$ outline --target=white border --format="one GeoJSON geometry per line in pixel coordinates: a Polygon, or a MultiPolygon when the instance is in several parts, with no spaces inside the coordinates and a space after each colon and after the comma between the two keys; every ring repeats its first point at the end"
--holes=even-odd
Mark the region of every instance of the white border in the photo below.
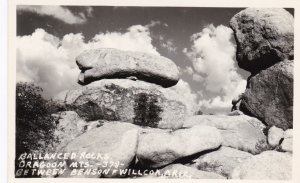
{"type": "MultiPolygon", "coordinates": [[[[87,179],[65,178],[58,178],[54,179],[50,178],[44,179],[24,179],[20,178],[16,179],[14,177],[14,170],[15,126],[14,128],[15,120],[15,98],[16,64],[16,48],[14,43],[16,42],[16,4],[41,5],[89,5],[94,6],[98,5],[119,6],[156,6],[179,7],[280,7],[295,8],[295,51],[294,51],[296,60],[298,59],[299,47],[298,48],[299,40],[298,34],[300,30],[299,27],[298,15],[299,9],[299,3],[295,0],[246,0],[248,1],[240,0],[215,0],[211,1],[207,0],[206,1],[200,0],[186,0],[182,1],[178,0],[146,0],[142,1],[132,0],[51,0],[9,0],[9,32],[8,30],[9,38],[9,59],[8,66],[9,70],[8,75],[9,80],[8,84],[9,90],[8,95],[9,101],[8,105],[9,131],[8,130],[9,140],[8,144],[9,156],[8,177],[10,182],[16,183],[23,182],[37,183],[50,182],[70,182],[74,183],[79,182],[81,183],[86,182],[142,182],[152,182],[156,181],[171,182],[224,182],[224,180],[187,180],[189,179],[181,180],[141,179],[87,179]]],[[[289,181],[265,181],[261,180],[257,181],[249,180],[243,180],[242,182],[289,182],[300,182],[300,155],[299,146],[298,148],[300,134],[299,133],[300,124],[299,111],[299,98],[299,73],[296,71],[299,70],[299,62],[295,61],[295,69],[294,76],[295,86],[294,95],[295,93],[294,102],[294,132],[293,175],[293,179],[289,181]]],[[[238,180],[226,180],[229,182],[241,182],[238,180]]],[[[4,11],[1,10],[1,19],[4,11]]],[[[6,73],[1,70],[1,74],[6,73]]],[[[1,79],[4,78],[0,74],[1,79]]],[[[1,83],[5,83],[5,81],[1,81],[1,83]]],[[[1,135],[6,133],[1,133],[1,135]]]]}

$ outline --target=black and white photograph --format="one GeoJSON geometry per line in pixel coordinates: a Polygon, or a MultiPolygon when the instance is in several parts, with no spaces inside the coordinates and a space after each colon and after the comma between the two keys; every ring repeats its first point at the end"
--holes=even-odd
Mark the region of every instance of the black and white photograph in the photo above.
{"type": "Polygon", "coordinates": [[[14,153],[13,172],[15,180],[33,178],[51,180],[59,178],[81,178],[81,181],[100,178],[153,180],[172,179],[201,179],[270,180],[293,181],[293,151],[294,75],[294,17],[298,9],[290,6],[282,7],[254,7],[250,6],[232,7],[171,6],[76,5],[41,5],[35,4],[17,4],[15,8],[16,23],[15,38],[15,96],[11,102],[15,102],[15,117],[10,125],[14,125],[14,153]]]}

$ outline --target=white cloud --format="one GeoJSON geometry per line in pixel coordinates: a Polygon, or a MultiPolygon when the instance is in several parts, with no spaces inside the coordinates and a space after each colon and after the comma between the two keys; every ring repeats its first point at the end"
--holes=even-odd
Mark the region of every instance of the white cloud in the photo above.
{"type": "Polygon", "coordinates": [[[149,28],[145,26],[139,25],[134,25],[130,27],[129,27],[127,31],[128,32],[122,33],[118,32],[114,32],[100,33],[95,36],[89,44],[90,49],[91,48],[99,48],[104,47],[115,48],[123,50],[132,51],[138,51],[150,53],[155,55],[159,55],[159,54],[156,49],[152,44],[152,39],[150,36],[149,28]]]}
{"type": "Polygon", "coordinates": [[[191,68],[193,67],[187,66],[183,69],[181,69],[182,73],[185,73],[189,75],[193,75],[194,74],[194,70],[191,68]]]}
{"type": "Polygon", "coordinates": [[[161,41],[161,47],[165,48],[166,49],[170,52],[175,52],[177,49],[174,44],[174,41],[170,39],[165,40],[167,41],[162,40],[164,41],[161,41]]]}
{"type": "Polygon", "coordinates": [[[204,78],[200,75],[195,73],[195,74],[192,75],[192,79],[195,81],[202,82],[204,81],[204,78]]]}
{"type": "Polygon", "coordinates": [[[123,50],[140,51],[149,53],[159,55],[154,46],[152,45],[149,30],[145,26],[139,25],[135,25],[128,28],[127,32],[123,33],[115,32],[100,33],[94,36],[92,40],[87,43],[84,42],[84,38],[82,34],[72,34],[74,33],[66,34],[60,41],[60,39],[46,32],[42,29],[36,29],[32,35],[24,36],[18,36],[17,41],[17,81],[24,81],[33,82],[40,86],[44,89],[45,96],[52,97],[64,90],[69,89],[77,85],[77,78],[80,72],[75,62],[75,57],[84,50],[95,48],[115,48],[123,50]]]}
{"type": "Polygon", "coordinates": [[[26,81],[33,82],[37,84],[43,88],[46,96],[48,96],[58,92],[76,83],[76,79],[79,71],[76,66],[75,62],[70,61],[76,56],[70,54],[69,50],[59,45],[61,41],[65,46],[65,40],[60,41],[58,38],[47,33],[42,29],[37,29],[32,35],[19,37],[17,39],[17,81],[26,81]]]}
{"type": "Polygon", "coordinates": [[[156,21],[152,20],[151,21],[149,24],[145,25],[146,28],[150,28],[158,25],[161,25],[161,22],[157,20],[156,21]]]}
{"type": "Polygon", "coordinates": [[[92,7],[86,7],[86,11],[84,12],[79,12],[78,15],[76,15],[66,8],[61,6],[56,6],[50,5],[52,6],[47,5],[43,6],[37,5],[18,5],[17,8],[18,11],[25,11],[34,12],[40,15],[46,15],[51,16],[68,24],[81,24],[87,21],[86,15],[89,17],[93,16],[92,15],[92,11],[93,11],[92,7]]]}
{"type": "Polygon", "coordinates": [[[234,44],[230,40],[232,37],[232,30],[229,28],[222,25],[215,27],[213,25],[209,25],[200,32],[192,35],[191,39],[193,43],[190,50],[184,49],[183,52],[186,53],[192,62],[193,67],[195,71],[201,78],[196,75],[192,78],[203,84],[205,88],[203,92],[204,98],[211,98],[209,99],[202,99],[199,103],[200,106],[207,109],[230,108],[231,104],[231,99],[245,90],[246,82],[237,72],[237,69],[234,64],[234,60],[236,49],[234,44]]]}

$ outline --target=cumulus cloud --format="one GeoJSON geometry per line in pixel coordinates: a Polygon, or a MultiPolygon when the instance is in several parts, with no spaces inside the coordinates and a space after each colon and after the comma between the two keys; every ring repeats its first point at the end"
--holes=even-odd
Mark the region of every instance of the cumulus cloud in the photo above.
{"type": "Polygon", "coordinates": [[[40,15],[44,15],[51,16],[68,24],[81,24],[86,22],[87,21],[87,17],[85,16],[91,17],[92,15],[92,11],[93,11],[92,7],[86,7],[86,10],[83,12],[79,12],[77,15],[73,13],[68,9],[64,7],[60,6],[52,6],[54,5],[49,6],[33,5],[18,5],[17,8],[18,11],[23,11],[34,12],[40,15]]]}
{"type": "Polygon", "coordinates": [[[92,48],[107,47],[130,51],[138,51],[150,53],[155,55],[159,55],[159,54],[156,49],[152,44],[152,37],[151,39],[149,28],[146,26],[138,25],[134,25],[130,27],[129,27],[125,33],[116,32],[112,32],[100,33],[94,36],[94,38],[89,42],[89,46],[92,48]]]}
{"type": "Polygon", "coordinates": [[[190,50],[184,49],[183,52],[189,57],[192,62],[193,67],[198,76],[193,76],[194,80],[198,81],[204,85],[203,95],[211,99],[203,99],[199,101],[199,105],[203,108],[209,109],[228,108],[231,106],[231,101],[235,96],[244,91],[247,82],[237,73],[237,69],[234,64],[235,51],[236,51],[235,45],[230,41],[233,35],[231,29],[222,25],[217,26],[209,25],[202,30],[202,31],[191,36],[192,46],[190,50]]]}
{"type": "Polygon", "coordinates": [[[40,86],[44,89],[44,93],[46,97],[52,97],[64,90],[69,89],[77,85],[77,77],[80,71],[77,67],[75,60],[76,56],[85,49],[108,48],[115,48],[123,50],[140,51],[149,53],[159,55],[155,47],[151,43],[152,40],[150,36],[149,30],[147,27],[140,25],[135,25],[128,28],[127,32],[123,33],[117,32],[112,32],[100,33],[94,36],[94,38],[86,43],[82,34],[72,34],[74,33],[67,34],[61,39],[58,38],[48,33],[42,29],[36,29],[35,32],[27,36],[17,36],[17,81],[22,81],[33,82],[40,86]]]}

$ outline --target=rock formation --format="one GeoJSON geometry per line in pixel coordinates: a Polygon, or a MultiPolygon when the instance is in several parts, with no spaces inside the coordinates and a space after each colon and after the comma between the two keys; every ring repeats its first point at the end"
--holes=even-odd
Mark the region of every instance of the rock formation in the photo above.
{"type": "Polygon", "coordinates": [[[285,10],[280,8],[268,9],[263,8],[259,9],[253,8],[248,8],[236,14],[231,20],[230,24],[234,32],[235,39],[237,43],[237,60],[240,67],[253,73],[248,79],[247,88],[245,92],[239,109],[246,114],[256,117],[261,120],[269,126],[276,126],[285,130],[289,128],[293,128],[293,75],[294,35],[294,29],[293,16],[285,10]]]}
{"type": "Polygon", "coordinates": [[[66,158],[66,171],[57,177],[88,177],[99,178],[103,177],[148,178],[161,178],[232,179],[290,179],[292,172],[293,134],[292,135],[293,120],[293,17],[283,9],[258,9],[248,8],[235,15],[230,22],[234,32],[237,44],[237,60],[240,67],[253,73],[248,80],[248,86],[241,98],[240,110],[233,111],[226,115],[198,115],[192,116],[187,110],[187,105],[181,100],[182,96],[170,91],[168,87],[175,86],[179,79],[179,73],[176,65],[170,60],[161,56],[155,56],[144,53],[122,51],[114,49],[106,49],[88,50],[82,53],[77,57],[76,62],[81,71],[79,81],[83,86],[64,92],[62,103],[68,111],[53,114],[57,127],[55,134],[59,141],[56,145],[56,152],[73,153],[77,156],[66,158]],[[100,154],[105,157],[95,158],[93,154],[100,154]],[[72,167],[73,164],[82,164],[78,167],[72,167]],[[112,163],[111,167],[103,166],[108,164],[112,163]]]}

